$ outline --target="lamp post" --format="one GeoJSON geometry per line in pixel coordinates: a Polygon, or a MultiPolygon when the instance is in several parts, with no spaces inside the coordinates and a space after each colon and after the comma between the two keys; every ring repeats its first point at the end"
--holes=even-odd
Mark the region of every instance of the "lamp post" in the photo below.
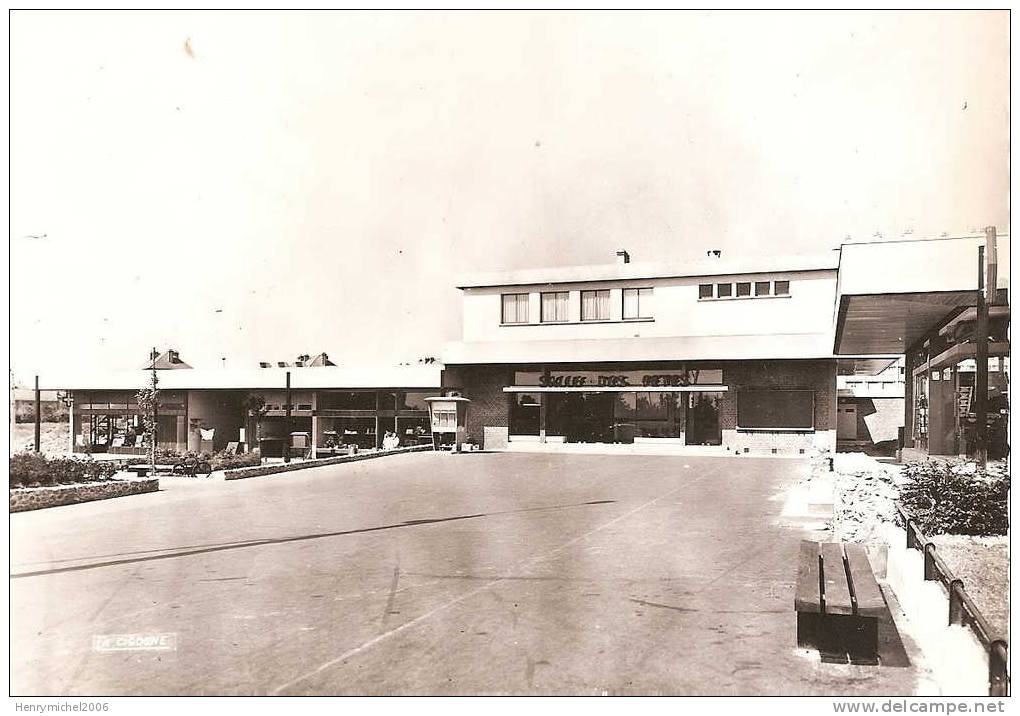
{"type": "Polygon", "coordinates": [[[34,382],[34,452],[41,453],[40,443],[41,439],[41,400],[39,384],[39,376],[36,374],[34,382]]]}
{"type": "Polygon", "coordinates": [[[284,463],[290,463],[290,450],[292,409],[291,400],[291,374],[289,370],[286,373],[285,402],[285,434],[283,456],[284,463]]]}

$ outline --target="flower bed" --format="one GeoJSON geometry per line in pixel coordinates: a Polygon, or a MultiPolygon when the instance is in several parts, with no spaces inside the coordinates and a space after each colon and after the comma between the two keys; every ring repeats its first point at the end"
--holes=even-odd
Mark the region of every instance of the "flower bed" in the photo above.
{"type": "Polygon", "coordinates": [[[19,512],[106,499],[157,491],[159,487],[159,478],[127,478],[82,484],[74,484],[37,487],[14,488],[10,490],[10,512],[19,512]]]}
{"type": "Polygon", "coordinates": [[[369,452],[350,455],[287,463],[277,463],[255,467],[226,470],[224,476],[226,480],[232,480],[250,478],[323,466],[372,459],[390,455],[434,450],[431,445],[422,445],[395,449],[386,451],[369,452]]]}
{"type": "Polygon", "coordinates": [[[135,458],[123,460],[96,461],[90,458],[83,459],[63,457],[59,458],[48,458],[41,454],[32,452],[20,452],[10,457],[9,482],[11,489],[48,487],[60,485],[73,485],[105,482],[111,480],[115,474],[130,465],[143,463],[145,459],[135,458]]]}

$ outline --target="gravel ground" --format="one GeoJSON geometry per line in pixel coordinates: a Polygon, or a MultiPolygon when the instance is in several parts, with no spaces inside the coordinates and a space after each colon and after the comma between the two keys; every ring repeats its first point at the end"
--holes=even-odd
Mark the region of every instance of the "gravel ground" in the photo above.
{"type": "Polygon", "coordinates": [[[1009,638],[1009,540],[1008,536],[992,537],[980,537],[956,535],[940,535],[929,538],[936,544],[936,549],[947,565],[958,578],[962,579],[967,592],[995,631],[1009,638]]]}
{"type": "Polygon", "coordinates": [[[883,525],[896,522],[895,502],[898,496],[897,483],[899,476],[898,468],[883,464],[862,453],[840,453],[835,456],[835,487],[833,521],[833,536],[836,540],[863,543],[880,542],[884,539],[881,530],[883,525]]]}

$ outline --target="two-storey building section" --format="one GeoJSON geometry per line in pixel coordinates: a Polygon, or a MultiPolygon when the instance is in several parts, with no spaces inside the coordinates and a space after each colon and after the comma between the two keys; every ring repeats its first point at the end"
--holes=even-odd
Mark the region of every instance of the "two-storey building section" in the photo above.
{"type": "Polygon", "coordinates": [[[836,450],[836,368],[831,342],[838,253],[793,257],[734,258],[712,251],[707,259],[678,265],[631,263],[625,251],[615,264],[506,272],[465,277],[457,283],[463,298],[463,340],[445,347],[444,387],[458,390],[472,400],[467,427],[469,438],[487,449],[568,449],[577,444],[627,445],[638,451],[642,445],[704,446],[712,452],[746,454],[805,454],[814,450],[836,450]]]}

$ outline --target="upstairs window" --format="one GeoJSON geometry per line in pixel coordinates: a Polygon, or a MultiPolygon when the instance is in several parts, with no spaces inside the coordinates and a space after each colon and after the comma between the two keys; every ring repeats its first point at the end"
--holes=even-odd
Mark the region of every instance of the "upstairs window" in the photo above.
{"type": "Polygon", "coordinates": [[[610,290],[586,290],[581,292],[581,321],[608,321],[610,317],[610,290]]]}
{"type": "MultiPolygon", "coordinates": [[[[622,293],[623,295],[623,303],[622,316],[625,320],[629,319],[652,318],[652,305],[653,288],[625,288],[622,293]]],[[[707,288],[711,289],[710,284],[707,288]]]]}
{"type": "Polygon", "coordinates": [[[525,324],[529,322],[529,316],[528,312],[529,304],[529,294],[525,293],[519,294],[502,294],[502,314],[501,318],[503,324],[525,324]]]}
{"type": "Polygon", "coordinates": [[[790,292],[790,280],[766,280],[762,281],[741,281],[733,283],[699,284],[698,300],[708,300],[722,298],[747,298],[781,296],[788,296],[790,292]]]}
{"type": "Polygon", "coordinates": [[[547,292],[541,294],[541,323],[560,323],[569,321],[568,307],[569,301],[569,292],[547,292]]]}

